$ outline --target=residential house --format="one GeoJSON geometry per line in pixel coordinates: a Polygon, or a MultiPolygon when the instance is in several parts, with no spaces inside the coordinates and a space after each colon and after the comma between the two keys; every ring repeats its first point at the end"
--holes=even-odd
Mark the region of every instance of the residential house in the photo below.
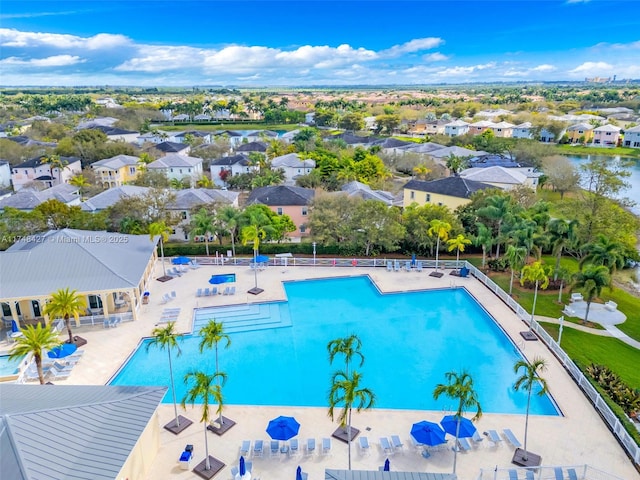
{"type": "Polygon", "coordinates": [[[212,181],[219,186],[224,186],[226,183],[225,179],[230,176],[234,176],[259,170],[259,165],[251,165],[249,158],[248,153],[243,152],[238,154],[224,157],[211,161],[210,166],[210,172],[212,181]]]}
{"type": "Polygon", "coordinates": [[[504,190],[509,190],[521,186],[526,186],[535,189],[536,187],[528,177],[515,169],[498,166],[492,166],[484,168],[470,168],[460,172],[460,176],[466,179],[491,185],[504,190]]]}
{"type": "Polygon", "coordinates": [[[277,132],[269,130],[261,130],[255,131],[250,133],[245,136],[250,141],[264,141],[264,140],[268,141],[278,139],[279,135],[277,132]]]}
{"type": "Polygon", "coordinates": [[[624,138],[623,145],[626,147],[636,148],[640,148],[640,125],[630,128],[626,129],[624,132],[624,138]]]}
{"type": "Polygon", "coordinates": [[[454,156],[463,158],[486,154],[486,152],[482,151],[477,151],[468,149],[463,147],[455,146],[450,146],[435,150],[428,153],[429,157],[441,165],[445,165],[449,157],[454,156]]]}
{"type": "Polygon", "coordinates": [[[203,144],[207,144],[211,143],[212,137],[211,132],[205,132],[193,130],[189,130],[191,131],[175,132],[174,134],[170,134],[168,140],[172,142],[184,144],[190,138],[203,140],[202,141],[203,144]]]}
{"type": "Polygon", "coordinates": [[[475,135],[479,135],[491,128],[494,124],[493,122],[486,120],[480,120],[469,125],[469,133],[475,135]]]}
{"type": "Polygon", "coordinates": [[[412,144],[415,145],[415,142],[410,142],[389,137],[387,138],[379,139],[371,144],[371,146],[379,146],[382,152],[391,154],[395,154],[402,151],[401,149],[408,146],[412,144]]]}
{"type": "Polygon", "coordinates": [[[309,207],[315,195],[315,190],[294,186],[281,185],[277,186],[270,186],[257,188],[251,192],[247,200],[247,205],[258,204],[262,204],[267,206],[273,211],[279,215],[288,215],[296,226],[296,231],[289,233],[289,237],[293,239],[298,239],[309,235],[308,224],[309,207]]]}
{"type": "Polygon", "coordinates": [[[376,117],[374,116],[368,116],[363,119],[365,127],[365,130],[369,130],[374,131],[377,127],[376,117]]]}
{"type": "Polygon", "coordinates": [[[523,162],[519,162],[509,157],[499,154],[485,154],[469,159],[469,168],[487,168],[497,166],[512,170],[519,172],[527,177],[527,184],[536,189],[539,182],[539,179],[543,174],[537,171],[534,165],[523,162]]]}
{"type": "Polygon", "coordinates": [[[4,160],[0,160],[0,188],[7,187],[11,184],[11,168],[8,162],[4,160]]]}
{"type": "Polygon", "coordinates": [[[252,142],[244,143],[235,148],[235,152],[242,153],[256,152],[259,153],[266,153],[268,146],[266,142],[260,141],[254,141],[252,142]]]}
{"type": "Polygon", "coordinates": [[[154,149],[159,151],[165,154],[169,154],[174,153],[182,155],[187,155],[190,153],[191,149],[190,145],[173,142],[165,141],[161,141],[163,142],[153,145],[150,149],[154,149]]]}
{"type": "Polygon", "coordinates": [[[432,135],[441,134],[439,135],[445,134],[446,128],[445,128],[450,122],[450,120],[439,119],[439,120],[430,121],[426,121],[423,133],[428,136],[432,135]]]}
{"type": "Polygon", "coordinates": [[[612,146],[617,146],[620,140],[620,136],[621,128],[610,124],[606,124],[596,128],[594,130],[593,144],[599,145],[612,146]]]}
{"type": "Polygon", "coordinates": [[[539,134],[539,138],[540,142],[545,143],[553,143],[555,140],[555,133],[551,132],[545,128],[542,128],[539,134]]]}
{"type": "Polygon", "coordinates": [[[58,143],[52,142],[45,142],[31,139],[27,136],[23,135],[15,135],[7,137],[7,139],[20,145],[30,147],[30,146],[51,147],[56,147],[58,143]]]}
{"type": "Polygon", "coordinates": [[[60,229],[19,240],[5,251],[0,253],[0,308],[5,319],[22,320],[49,320],[42,309],[53,293],[62,287],[77,291],[80,296],[85,298],[88,308],[101,311],[106,318],[117,310],[126,309],[126,318],[136,320],[142,297],[153,277],[157,257],[156,248],[159,236],[150,242],[149,235],[129,235],[112,232],[87,231],[68,229],[60,229]]]}
{"type": "Polygon", "coordinates": [[[593,141],[594,133],[594,126],[587,123],[580,123],[569,126],[566,130],[566,133],[569,139],[570,143],[590,143],[593,141]]]}
{"type": "Polygon", "coordinates": [[[203,175],[203,162],[201,158],[175,154],[170,154],[148,164],[146,168],[150,171],[157,171],[162,173],[170,180],[176,179],[179,180],[188,180],[192,183],[203,175]]]}
{"type": "Polygon", "coordinates": [[[350,197],[361,198],[364,200],[374,200],[383,202],[388,206],[393,206],[395,198],[394,195],[389,192],[380,190],[372,190],[370,186],[357,181],[353,181],[348,183],[347,183],[341,187],[341,192],[345,193],[350,197]]]}
{"type": "Polygon", "coordinates": [[[135,131],[131,131],[115,127],[105,126],[97,126],[93,129],[101,131],[106,134],[108,139],[112,141],[122,141],[126,143],[137,143],[140,133],[135,131]]]}
{"type": "Polygon", "coordinates": [[[447,148],[443,145],[431,142],[426,143],[412,143],[403,147],[398,147],[398,153],[411,153],[418,154],[427,155],[431,152],[447,148]]]}
{"type": "Polygon", "coordinates": [[[10,383],[0,383],[2,406],[0,413],[0,437],[3,479],[16,479],[89,478],[96,480],[147,478],[159,449],[161,434],[158,418],[158,409],[167,391],[167,387],[114,386],[102,385],[58,385],[47,387],[10,383]],[[95,446],[99,454],[87,455],[86,446],[95,446]],[[56,448],[52,449],[52,438],[56,438],[56,448]]]}
{"type": "Polygon", "coordinates": [[[524,123],[514,126],[512,130],[512,138],[531,139],[533,138],[533,125],[529,122],[524,122],[524,123]]]}
{"type": "MultiPolygon", "coordinates": [[[[234,148],[241,144],[245,137],[240,132],[229,130],[219,131],[213,133],[215,138],[222,137],[226,138],[228,140],[231,147],[234,148]]],[[[250,138],[249,141],[253,141],[250,138]]]]}
{"type": "Polygon", "coordinates": [[[497,109],[493,110],[484,110],[477,113],[476,116],[480,117],[491,118],[495,118],[502,115],[511,115],[512,113],[511,111],[503,109],[497,109]]]}
{"type": "Polygon", "coordinates": [[[190,120],[190,116],[187,114],[179,114],[172,117],[173,122],[174,121],[179,121],[185,122],[190,120]]]}
{"type": "Polygon", "coordinates": [[[117,156],[95,162],[90,165],[96,176],[96,181],[101,183],[104,188],[109,188],[121,186],[127,183],[134,181],[140,173],[140,160],[138,157],[126,155],[117,155],[117,156]]]}
{"type": "Polygon", "coordinates": [[[344,132],[340,134],[327,136],[324,140],[329,141],[340,140],[345,142],[349,146],[355,147],[358,146],[369,146],[373,143],[379,140],[379,138],[373,136],[361,137],[348,132],[344,132]]]}
{"type": "MultiPolygon", "coordinates": [[[[192,188],[188,189],[178,190],[175,193],[175,199],[167,205],[167,209],[180,217],[181,221],[174,229],[170,237],[172,240],[181,240],[185,241],[189,240],[189,236],[184,227],[190,223],[191,219],[191,211],[197,207],[208,205],[230,205],[238,208],[238,203],[239,193],[230,191],[214,189],[201,189],[192,188]]],[[[197,237],[195,241],[204,241],[204,238],[197,237]]]]}
{"type": "Polygon", "coordinates": [[[515,125],[508,122],[503,121],[496,123],[492,124],[489,128],[493,131],[495,137],[506,138],[511,138],[512,136],[513,129],[515,125]]]}
{"type": "Polygon", "coordinates": [[[316,164],[314,160],[308,159],[302,160],[297,153],[292,153],[277,157],[276,157],[271,160],[271,166],[272,170],[283,169],[285,177],[285,182],[295,182],[297,177],[309,174],[315,168],[316,164]]]}
{"type": "Polygon", "coordinates": [[[453,137],[453,136],[457,136],[462,135],[468,133],[469,129],[469,125],[467,122],[460,120],[456,120],[451,122],[450,122],[445,125],[445,135],[453,137]]]}
{"type": "Polygon", "coordinates": [[[112,127],[120,120],[113,117],[99,117],[80,122],[75,129],[79,130],[90,129],[95,129],[99,127],[112,127]]]}
{"type": "Polygon", "coordinates": [[[283,133],[280,137],[280,139],[290,144],[294,142],[294,139],[299,132],[300,134],[300,129],[296,129],[283,133]]]}
{"type": "Polygon", "coordinates": [[[52,167],[51,163],[45,162],[46,158],[42,156],[38,156],[12,167],[12,173],[11,178],[13,186],[16,191],[33,182],[38,182],[47,188],[62,183],[68,183],[70,179],[81,173],[81,163],[80,159],[73,157],[60,157],[61,162],[66,162],[65,168],[52,167]]]}
{"type": "Polygon", "coordinates": [[[11,195],[4,198],[0,199],[0,210],[9,207],[24,211],[31,211],[41,204],[49,200],[56,200],[66,205],[71,206],[80,205],[81,198],[79,192],[79,188],[70,184],[62,183],[41,191],[28,187],[20,189],[11,195]]]}
{"type": "Polygon", "coordinates": [[[427,204],[446,206],[451,210],[455,210],[459,206],[469,203],[471,195],[477,191],[489,188],[495,188],[493,185],[469,180],[459,176],[453,176],[431,181],[412,180],[403,186],[403,205],[405,208],[414,203],[421,206],[427,204]]]}
{"type": "Polygon", "coordinates": [[[209,121],[213,118],[210,115],[206,114],[201,114],[194,116],[194,120],[197,121],[209,121]]]}
{"type": "Polygon", "coordinates": [[[96,212],[104,210],[112,206],[124,197],[142,196],[146,194],[150,191],[150,188],[146,187],[130,185],[123,185],[118,187],[113,187],[98,194],[81,203],[82,210],[90,212],[96,212]]]}

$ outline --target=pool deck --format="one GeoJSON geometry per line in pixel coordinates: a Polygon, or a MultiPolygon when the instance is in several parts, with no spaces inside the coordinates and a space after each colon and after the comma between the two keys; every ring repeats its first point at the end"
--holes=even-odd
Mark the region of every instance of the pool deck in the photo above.
{"type": "MultiPolygon", "coordinates": [[[[640,479],[640,475],[591,405],[553,355],[539,342],[523,342],[519,333],[527,328],[506,305],[475,279],[450,276],[448,269],[442,278],[429,277],[429,272],[388,272],[383,268],[282,267],[273,265],[258,273],[258,286],[265,290],[257,297],[246,292],[254,286],[254,272],[246,267],[218,266],[201,266],[165,283],[154,281],[149,288],[151,295],[149,304],[141,307],[138,320],[107,329],[101,326],[77,328],[76,332],[88,340],[83,357],[66,381],[55,382],[61,384],[105,384],[133,351],[142,337],[149,336],[165,308],[181,308],[176,325],[179,332],[190,332],[193,309],[199,307],[283,300],[285,296],[282,281],[369,274],[383,293],[463,286],[477,299],[528,357],[541,356],[548,360],[549,368],[545,375],[552,395],[565,416],[531,416],[529,422],[528,449],[542,456],[544,465],[588,465],[626,479],[640,479]],[[210,275],[220,273],[237,273],[236,294],[232,296],[196,297],[196,289],[208,287],[210,275]],[[175,291],[178,297],[164,305],[160,301],[163,294],[175,291]]],[[[422,419],[439,422],[443,411],[376,410],[353,414],[353,425],[369,438],[371,453],[366,456],[361,455],[356,444],[352,444],[352,469],[377,470],[386,458],[379,446],[380,436],[399,435],[405,445],[403,452],[389,458],[394,471],[423,471],[451,473],[453,454],[450,448],[435,452],[425,460],[410,447],[409,432],[412,424],[422,419]]],[[[231,478],[230,467],[237,464],[241,440],[270,439],[264,430],[269,420],[279,415],[294,415],[301,425],[298,437],[303,444],[309,436],[319,439],[330,436],[337,426],[327,416],[327,408],[242,406],[229,405],[224,407],[224,415],[238,424],[221,437],[208,432],[209,453],[228,465],[215,478],[231,478]]],[[[182,413],[195,423],[177,437],[162,429],[160,449],[150,468],[149,479],[199,479],[193,472],[179,468],[178,459],[186,444],[194,444],[194,466],[204,458],[204,428],[199,422],[200,412],[197,408],[182,413]]],[[[263,458],[254,459],[253,478],[268,479],[293,479],[298,465],[314,480],[324,478],[324,468],[347,469],[347,445],[333,439],[331,455],[290,458],[269,458],[268,446],[263,458]]],[[[481,469],[510,468],[513,449],[506,440],[494,447],[486,439],[467,453],[459,453],[457,471],[459,480],[476,480],[481,469]]],[[[524,440],[524,415],[484,414],[477,424],[478,431],[511,429],[520,441],[524,440]]],[[[158,409],[160,425],[173,419],[173,405],[163,405],[158,409]]],[[[159,263],[156,267],[156,278],[163,273],[159,263]]],[[[215,417],[215,405],[210,414],[215,417]]]]}

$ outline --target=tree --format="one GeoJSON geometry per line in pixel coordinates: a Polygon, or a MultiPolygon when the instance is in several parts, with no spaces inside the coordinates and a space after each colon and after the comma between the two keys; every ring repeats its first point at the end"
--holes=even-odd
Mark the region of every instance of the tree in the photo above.
{"type": "Polygon", "coordinates": [[[177,356],[181,356],[181,350],[178,343],[178,334],[174,331],[175,322],[169,322],[163,327],[157,327],[153,329],[151,339],[146,345],[146,352],[152,347],[156,347],[162,350],[166,349],[168,354],[169,372],[174,407],[175,423],[176,428],[180,429],[180,423],[181,417],[178,415],[176,394],[172,366],[172,356],[171,352],[172,348],[177,350],[177,356]]]}
{"type": "MultiPolygon", "coordinates": [[[[455,416],[457,417],[458,421],[456,429],[455,444],[457,446],[459,435],[460,421],[466,411],[471,408],[475,409],[476,413],[472,419],[472,421],[478,420],[482,415],[482,410],[479,402],[477,393],[473,387],[473,379],[469,373],[464,370],[458,373],[452,371],[445,373],[446,384],[437,384],[432,395],[436,401],[442,394],[453,400],[457,400],[458,404],[455,416]]],[[[458,448],[454,448],[454,456],[453,473],[456,473],[457,452],[458,448]]]]}
{"type": "Polygon", "coordinates": [[[388,135],[392,135],[395,129],[400,125],[401,119],[399,115],[395,114],[386,114],[375,117],[375,119],[377,126],[376,133],[383,131],[388,135]]]}
{"type": "Polygon", "coordinates": [[[393,251],[400,249],[400,243],[405,235],[405,228],[400,222],[401,216],[400,211],[395,207],[389,207],[382,202],[375,200],[364,200],[355,203],[351,225],[352,231],[352,238],[357,246],[364,245],[364,255],[368,256],[376,249],[383,249],[387,251],[393,251]]]}
{"type": "Polygon", "coordinates": [[[51,318],[60,317],[64,319],[65,324],[69,336],[68,343],[74,343],[73,334],[71,328],[70,317],[74,317],[78,324],[80,313],[84,312],[86,308],[86,302],[83,296],[78,295],[77,290],[72,290],[65,288],[52,293],[50,301],[44,306],[43,313],[51,318]]]}
{"type": "Polygon", "coordinates": [[[542,261],[537,261],[529,265],[524,266],[522,270],[520,282],[522,286],[527,281],[535,283],[534,297],[531,316],[531,320],[529,325],[531,330],[533,323],[535,312],[538,290],[539,286],[543,290],[547,288],[549,284],[549,279],[546,268],[544,266],[542,261]]]}
{"type": "Polygon", "coordinates": [[[87,178],[81,174],[77,175],[76,175],[69,180],[69,184],[70,184],[79,188],[80,196],[82,197],[85,189],[91,185],[87,178]]]}
{"type": "Polygon", "coordinates": [[[453,154],[450,154],[446,161],[446,166],[450,171],[452,175],[457,176],[460,171],[468,168],[468,157],[463,157],[457,156],[453,154]]]}
{"type": "Polygon", "coordinates": [[[580,175],[578,171],[566,157],[559,155],[558,156],[548,157],[543,160],[543,169],[548,181],[553,187],[554,191],[560,192],[560,198],[563,199],[566,192],[572,191],[578,188],[580,180],[580,175]]]}
{"type": "Polygon", "coordinates": [[[599,235],[596,241],[585,246],[585,254],[580,261],[580,266],[587,263],[595,265],[602,265],[606,267],[611,275],[615,274],[616,270],[623,267],[626,259],[623,245],[616,241],[608,238],[603,235],[599,235]]]}
{"type": "Polygon", "coordinates": [[[163,276],[166,276],[166,271],[164,257],[163,243],[168,240],[170,234],[172,230],[168,227],[164,221],[159,222],[154,222],[149,225],[149,235],[151,241],[155,241],[156,236],[159,236],[160,245],[161,253],[161,258],[163,270],[163,276]]]}
{"type": "Polygon", "coordinates": [[[362,114],[358,113],[346,113],[340,120],[338,126],[343,129],[349,131],[358,131],[364,129],[365,123],[362,114]]]}
{"type": "Polygon", "coordinates": [[[328,399],[329,405],[328,414],[332,421],[334,420],[334,409],[342,403],[343,408],[337,418],[341,426],[347,428],[348,455],[348,469],[351,470],[351,438],[352,410],[355,406],[357,412],[370,409],[375,405],[375,395],[370,389],[360,387],[360,383],[362,379],[362,374],[354,370],[350,375],[345,372],[338,371],[334,373],[331,379],[331,386],[328,399]]]}
{"type": "MultiPolygon", "coordinates": [[[[220,322],[216,322],[215,319],[211,319],[206,325],[201,328],[200,332],[201,340],[199,346],[200,353],[202,354],[205,348],[215,348],[215,373],[218,379],[218,384],[221,389],[220,383],[221,379],[219,375],[218,348],[220,342],[225,341],[225,348],[229,347],[231,343],[229,335],[224,333],[224,325],[220,322]]],[[[224,423],[221,408],[220,410],[219,422],[221,426],[224,423]]]]}
{"type": "Polygon", "coordinates": [[[456,249],[456,266],[460,267],[459,266],[459,256],[460,252],[464,252],[466,246],[471,244],[472,242],[462,234],[459,234],[455,237],[447,240],[448,248],[447,250],[450,252],[456,249]]]}
{"type": "Polygon", "coordinates": [[[12,348],[11,346],[9,360],[22,359],[25,355],[32,354],[36,365],[39,379],[41,385],[45,384],[42,366],[42,355],[44,351],[53,349],[61,344],[57,333],[52,330],[50,326],[44,326],[37,322],[36,326],[30,325],[20,329],[23,335],[17,338],[12,348]]]}
{"type": "Polygon", "coordinates": [[[534,357],[533,362],[530,363],[525,360],[520,360],[515,363],[514,368],[514,373],[519,374],[521,369],[523,371],[522,375],[516,379],[514,386],[514,390],[518,391],[524,388],[527,392],[527,402],[525,422],[524,447],[524,453],[523,460],[528,461],[527,440],[529,413],[531,396],[534,385],[538,383],[541,387],[537,393],[538,397],[544,395],[547,391],[547,387],[546,380],[539,375],[547,369],[546,361],[540,357],[534,357]]]}
{"type": "Polygon", "coordinates": [[[497,231],[495,238],[496,240],[496,258],[500,258],[500,247],[502,236],[502,226],[506,219],[508,223],[511,219],[512,207],[511,197],[503,195],[494,195],[486,199],[487,206],[478,209],[477,212],[479,216],[488,218],[496,223],[497,231]]]}
{"type": "Polygon", "coordinates": [[[577,223],[575,220],[569,221],[557,218],[549,221],[547,225],[547,231],[552,249],[552,254],[556,256],[556,261],[554,271],[554,281],[557,280],[557,274],[560,268],[560,262],[564,248],[572,243],[575,239],[575,228],[577,223]]]}
{"type": "Polygon", "coordinates": [[[330,365],[338,354],[345,356],[345,370],[347,377],[349,374],[349,366],[354,357],[358,357],[360,360],[360,366],[362,366],[364,362],[364,357],[361,351],[362,343],[359,337],[355,333],[347,337],[334,339],[327,344],[327,351],[329,355],[329,361],[330,365]]]}
{"type": "Polygon", "coordinates": [[[205,470],[210,470],[211,466],[208,448],[208,440],[207,427],[210,421],[209,412],[209,405],[212,400],[218,403],[217,414],[221,414],[223,407],[223,398],[221,390],[221,385],[216,382],[219,376],[221,379],[221,384],[224,385],[226,378],[226,374],[220,372],[210,375],[200,371],[191,371],[186,374],[184,378],[184,383],[188,385],[193,382],[187,391],[181,402],[182,407],[186,409],[186,403],[190,403],[193,406],[198,400],[202,401],[201,405],[202,411],[200,421],[204,424],[205,446],[205,470]]]}
{"type": "Polygon", "coordinates": [[[435,219],[430,222],[430,225],[428,231],[428,235],[432,236],[436,236],[436,262],[435,266],[437,272],[438,269],[438,258],[440,241],[447,241],[449,233],[452,227],[449,223],[438,219],[435,219]]]}
{"type": "Polygon", "coordinates": [[[585,300],[587,304],[584,321],[583,323],[586,323],[589,315],[590,306],[594,298],[600,296],[603,287],[610,285],[611,279],[607,267],[601,265],[599,266],[590,264],[585,266],[583,270],[578,272],[574,276],[573,289],[582,289],[585,296],[585,300]]]}
{"type": "Polygon", "coordinates": [[[480,222],[476,223],[477,229],[477,234],[473,237],[474,245],[481,246],[482,250],[482,268],[484,268],[486,263],[486,254],[487,250],[491,250],[493,243],[493,238],[491,230],[484,224],[480,222]]]}
{"type": "Polygon", "coordinates": [[[205,239],[206,255],[209,256],[209,237],[214,230],[214,221],[215,217],[207,212],[206,208],[202,208],[190,218],[190,235],[191,239],[196,236],[204,236],[205,239]]]}
{"type": "Polygon", "coordinates": [[[215,223],[220,227],[220,233],[224,232],[229,233],[232,245],[232,253],[235,258],[235,239],[237,235],[237,230],[239,222],[240,213],[239,210],[234,207],[229,205],[225,205],[218,210],[215,219],[215,223]]]}
{"type": "Polygon", "coordinates": [[[512,296],[512,291],[514,276],[516,270],[520,271],[523,267],[525,263],[525,258],[527,254],[527,251],[525,247],[518,247],[511,245],[507,248],[506,255],[507,259],[511,272],[510,282],[509,287],[509,295],[512,296]]]}

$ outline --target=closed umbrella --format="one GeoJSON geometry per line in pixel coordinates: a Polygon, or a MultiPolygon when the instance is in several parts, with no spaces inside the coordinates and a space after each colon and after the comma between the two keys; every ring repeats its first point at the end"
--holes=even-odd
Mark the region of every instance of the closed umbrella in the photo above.
{"type": "Polygon", "coordinates": [[[11,331],[12,333],[16,333],[20,331],[20,329],[16,321],[15,320],[11,320],[11,331]]]}
{"type": "Polygon", "coordinates": [[[266,430],[273,440],[288,440],[297,435],[300,427],[300,424],[292,417],[280,416],[270,421],[266,430]]]}
{"type": "Polygon", "coordinates": [[[301,480],[303,479],[301,466],[298,466],[296,472],[296,480],[301,480]]]}
{"type": "Polygon", "coordinates": [[[239,460],[239,473],[241,477],[245,475],[246,471],[245,460],[243,456],[241,456],[239,460]]]}
{"type": "Polygon", "coordinates": [[[445,431],[437,423],[425,421],[414,423],[410,433],[417,442],[424,445],[433,446],[445,443],[445,431]]]}
{"type": "Polygon", "coordinates": [[[385,461],[383,469],[383,471],[390,471],[390,462],[388,458],[385,461]]]}
{"type": "Polygon", "coordinates": [[[476,433],[476,429],[472,422],[468,419],[464,417],[460,417],[455,415],[448,415],[442,418],[440,423],[445,431],[451,435],[456,436],[458,420],[460,420],[460,426],[457,437],[460,438],[468,438],[472,437],[476,433]]]}

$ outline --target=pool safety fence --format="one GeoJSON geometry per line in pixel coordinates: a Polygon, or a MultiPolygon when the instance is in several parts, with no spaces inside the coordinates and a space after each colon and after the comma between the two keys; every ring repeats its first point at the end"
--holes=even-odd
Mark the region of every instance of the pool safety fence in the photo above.
{"type": "Polygon", "coordinates": [[[564,478],[568,478],[567,476],[569,471],[574,471],[578,479],[585,480],[623,480],[622,478],[592,467],[588,465],[567,465],[561,466],[543,466],[530,469],[517,467],[507,468],[481,469],[480,473],[476,480],[510,480],[515,472],[518,479],[530,478],[526,476],[527,472],[533,472],[533,480],[557,480],[556,472],[561,470],[564,478]]]}

